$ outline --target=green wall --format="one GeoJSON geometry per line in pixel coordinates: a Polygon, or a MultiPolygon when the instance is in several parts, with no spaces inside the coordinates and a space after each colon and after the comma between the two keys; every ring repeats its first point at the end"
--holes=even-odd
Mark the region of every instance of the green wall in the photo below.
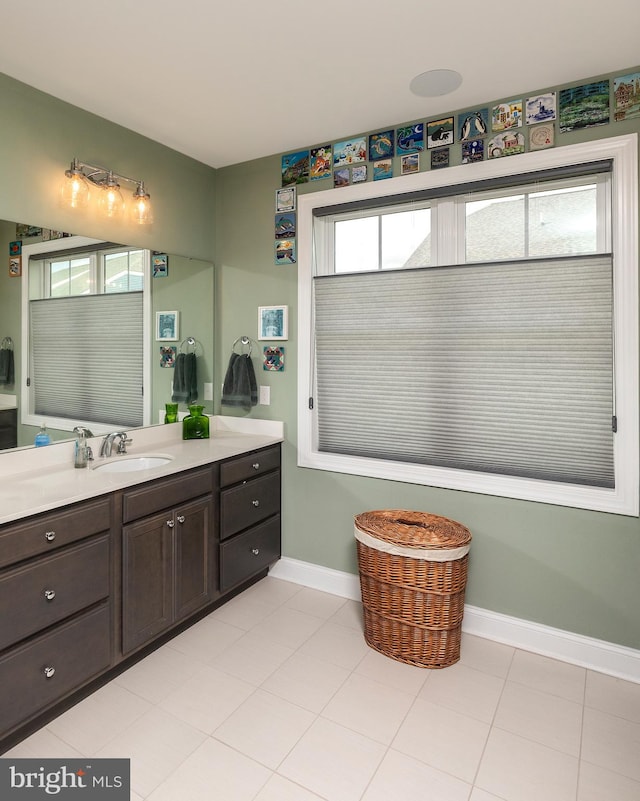
{"type": "MultiPolygon", "coordinates": [[[[0,265],[0,337],[11,336],[15,343],[16,387],[0,387],[0,392],[20,395],[20,279],[8,277],[8,242],[16,238],[15,222],[21,222],[169,253],[169,277],[152,280],[153,315],[149,325],[153,331],[156,310],[179,310],[181,337],[194,336],[199,342],[199,394],[202,399],[202,384],[213,380],[213,271],[214,234],[212,224],[215,190],[215,170],[151,140],[0,74],[0,101],[5,111],[0,129],[0,222],[0,235],[0,248],[6,258],[0,265]],[[150,227],[98,219],[89,212],[78,213],[61,208],[56,201],[64,173],[73,158],[112,168],[115,172],[144,180],[153,202],[154,222],[150,227]]],[[[169,399],[173,370],[160,368],[159,347],[152,332],[152,360],[153,422],[158,420],[157,411],[169,399]]],[[[32,426],[19,426],[19,445],[31,444],[36,433],[32,426]]],[[[68,432],[51,432],[54,439],[69,437],[68,432]]],[[[208,412],[213,410],[212,402],[203,402],[208,412]]]]}
{"type": "MultiPolygon", "coordinates": [[[[271,406],[255,406],[250,416],[283,419],[286,425],[283,477],[283,551],[286,556],[343,571],[357,573],[353,528],[353,515],[369,509],[386,508],[421,509],[462,521],[472,530],[473,538],[466,601],[474,606],[640,649],[640,525],[638,519],[542,504],[300,468],[296,466],[297,412],[297,265],[273,265],[274,192],[280,185],[280,155],[222,169],[217,172],[216,241],[216,361],[223,371],[233,341],[242,334],[257,338],[256,308],[261,305],[288,304],[290,316],[290,339],[285,344],[286,365],[284,373],[263,373],[257,360],[258,382],[271,386],[271,406]]],[[[556,146],[640,131],[640,120],[636,119],[557,136],[556,146]]],[[[299,187],[299,193],[328,188],[328,180],[299,187]]],[[[334,141],[360,133],[351,131],[336,131],[334,141]]],[[[548,89],[523,87],[524,98],[548,89]]],[[[459,163],[458,146],[451,147],[451,164],[459,163]]],[[[301,142],[299,149],[321,143],[301,142]]],[[[481,104],[491,106],[503,98],[481,104]]],[[[512,166],[517,171],[517,155],[512,166]]]]}

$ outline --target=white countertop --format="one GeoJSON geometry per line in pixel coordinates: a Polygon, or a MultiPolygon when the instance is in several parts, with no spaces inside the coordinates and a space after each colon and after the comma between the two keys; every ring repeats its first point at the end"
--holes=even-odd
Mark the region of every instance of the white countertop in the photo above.
{"type": "MultiPolygon", "coordinates": [[[[22,449],[0,454],[0,524],[43,512],[102,495],[124,488],[238,455],[283,441],[285,428],[281,422],[255,419],[214,416],[211,420],[211,438],[204,440],[182,440],[182,426],[178,424],[152,426],[127,432],[133,441],[127,448],[128,455],[164,455],[172,458],[166,465],[150,469],[124,473],[109,473],[92,469],[108,460],[98,457],[102,437],[96,437],[89,441],[95,458],[86,469],[76,469],[73,464],[74,442],[55,443],[46,447],[22,449]]],[[[118,455],[113,455],[109,461],[119,459],[118,455]]]]}

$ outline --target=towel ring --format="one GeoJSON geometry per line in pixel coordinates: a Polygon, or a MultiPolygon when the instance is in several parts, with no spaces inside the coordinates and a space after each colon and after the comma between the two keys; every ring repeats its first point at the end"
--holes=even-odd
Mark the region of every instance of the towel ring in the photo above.
{"type": "Polygon", "coordinates": [[[181,343],[179,349],[181,353],[186,351],[183,350],[186,344],[187,349],[187,353],[189,352],[188,348],[193,348],[193,353],[195,353],[199,344],[202,347],[198,340],[192,337],[188,337],[181,343]]]}
{"type": "MultiPolygon", "coordinates": [[[[251,356],[252,348],[252,341],[249,337],[245,336],[241,336],[234,341],[232,348],[232,352],[235,352],[236,345],[240,342],[241,344],[241,348],[247,346],[249,347],[248,356],[251,356]]],[[[242,350],[240,354],[242,356],[242,350]]]]}
{"type": "Polygon", "coordinates": [[[2,342],[0,346],[3,349],[13,349],[13,341],[11,337],[7,336],[2,339],[2,342]]]}

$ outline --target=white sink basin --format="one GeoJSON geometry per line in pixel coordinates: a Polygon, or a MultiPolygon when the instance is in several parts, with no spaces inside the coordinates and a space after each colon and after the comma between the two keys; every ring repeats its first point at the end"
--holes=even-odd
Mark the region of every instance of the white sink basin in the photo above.
{"type": "Polygon", "coordinates": [[[140,456],[116,456],[94,467],[94,470],[106,473],[122,473],[139,471],[157,468],[168,464],[173,458],[165,455],[142,455],[140,456]]]}

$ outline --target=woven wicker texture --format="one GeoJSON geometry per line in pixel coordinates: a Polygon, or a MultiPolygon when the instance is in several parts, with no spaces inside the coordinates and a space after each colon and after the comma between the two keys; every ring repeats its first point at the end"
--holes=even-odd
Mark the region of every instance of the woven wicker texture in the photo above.
{"type": "MultiPolygon", "coordinates": [[[[365,629],[365,640],[372,648],[398,661],[426,668],[443,668],[453,664],[460,659],[461,627],[464,610],[464,592],[467,578],[468,554],[461,558],[442,562],[387,553],[356,540],[365,629]]],[[[414,548],[450,549],[470,543],[471,534],[464,526],[448,519],[425,513],[400,510],[379,510],[358,515],[355,519],[355,527],[382,541],[414,548]]]]}
{"type": "Polygon", "coordinates": [[[422,512],[402,510],[376,510],[359,514],[355,518],[356,527],[378,539],[411,548],[449,549],[468,544],[471,540],[471,534],[467,528],[459,523],[443,517],[422,512]]]}

